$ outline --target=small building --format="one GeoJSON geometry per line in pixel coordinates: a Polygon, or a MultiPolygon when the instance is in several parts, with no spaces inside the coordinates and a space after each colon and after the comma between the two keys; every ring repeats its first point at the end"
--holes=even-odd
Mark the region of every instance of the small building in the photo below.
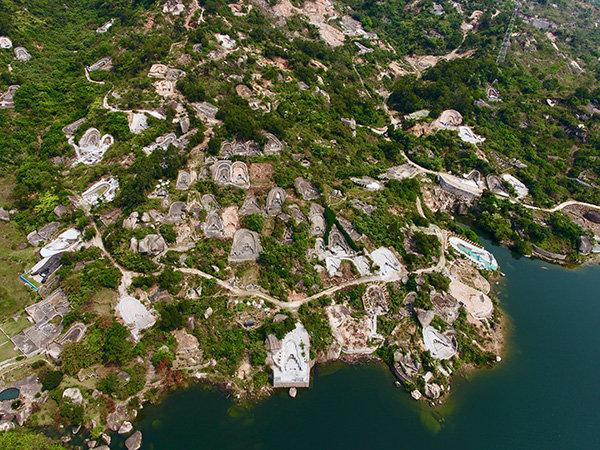
{"type": "Polygon", "coordinates": [[[29,274],[36,281],[40,283],[44,283],[61,265],[61,261],[62,253],[58,253],[42,259],[37,264],[33,266],[29,274]]]}

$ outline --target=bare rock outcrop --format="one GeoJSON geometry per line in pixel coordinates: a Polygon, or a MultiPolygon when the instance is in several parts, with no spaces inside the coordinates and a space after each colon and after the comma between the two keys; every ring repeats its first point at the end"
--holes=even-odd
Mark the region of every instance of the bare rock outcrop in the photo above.
{"type": "Polygon", "coordinates": [[[125,442],[125,447],[129,450],[137,450],[141,447],[142,441],[142,433],[139,431],[137,431],[131,435],[125,442]]]}
{"type": "Polygon", "coordinates": [[[155,234],[149,234],[137,243],[137,251],[140,253],[155,256],[163,252],[166,248],[166,244],[164,239],[161,235],[155,234]]]}

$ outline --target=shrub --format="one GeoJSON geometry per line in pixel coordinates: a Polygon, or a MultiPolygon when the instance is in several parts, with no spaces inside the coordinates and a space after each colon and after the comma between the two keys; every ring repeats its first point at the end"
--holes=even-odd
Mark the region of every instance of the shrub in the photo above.
{"type": "Polygon", "coordinates": [[[58,387],[63,379],[64,375],[62,371],[48,371],[41,375],[42,388],[48,391],[52,390],[58,387]]]}
{"type": "Polygon", "coordinates": [[[182,275],[180,272],[176,271],[169,267],[166,267],[163,271],[158,278],[158,283],[161,289],[165,289],[170,293],[174,295],[178,293],[181,288],[182,275]]]}

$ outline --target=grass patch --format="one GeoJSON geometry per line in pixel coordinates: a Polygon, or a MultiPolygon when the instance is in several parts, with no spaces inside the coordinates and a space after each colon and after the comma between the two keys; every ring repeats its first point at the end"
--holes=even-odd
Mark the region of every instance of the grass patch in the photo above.
{"type": "Polygon", "coordinates": [[[28,247],[19,251],[19,244],[26,241],[26,236],[12,223],[0,223],[0,322],[11,316],[33,302],[35,298],[35,294],[18,279],[18,275],[22,273],[27,269],[31,268],[39,258],[36,248],[28,247]]]}
{"type": "Polygon", "coordinates": [[[18,316],[15,321],[15,318],[11,318],[3,322],[0,327],[5,334],[11,337],[17,334],[26,328],[32,325],[31,323],[24,314],[18,316]]]}
{"type": "Polygon", "coordinates": [[[100,316],[112,317],[114,312],[118,297],[118,293],[114,290],[106,288],[102,288],[92,296],[91,300],[86,308],[100,316]]]}
{"type": "Polygon", "coordinates": [[[2,335],[1,339],[0,348],[0,362],[3,362],[19,355],[19,354],[14,348],[13,344],[6,336],[2,335]]]}

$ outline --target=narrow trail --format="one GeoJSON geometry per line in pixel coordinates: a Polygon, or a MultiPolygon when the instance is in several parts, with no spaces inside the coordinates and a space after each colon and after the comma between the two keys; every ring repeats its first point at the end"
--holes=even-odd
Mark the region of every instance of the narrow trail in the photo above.
{"type": "Polygon", "coordinates": [[[119,112],[128,114],[133,113],[142,113],[156,118],[160,120],[164,120],[167,118],[160,113],[154,110],[139,109],[133,110],[123,110],[113,106],[109,104],[108,100],[108,96],[111,94],[112,90],[107,92],[103,98],[102,105],[103,108],[111,112],[119,112]]]}
{"type": "MultiPolygon", "coordinates": [[[[377,283],[387,283],[399,281],[405,273],[399,273],[392,275],[368,275],[336,285],[302,299],[288,302],[279,299],[258,289],[240,288],[229,282],[216,277],[198,269],[182,267],[173,269],[185,274],[196,275],[207,280],[211,280],[234,296],[259,298],[282,309],[296,310],[306,303],[334,294],[339,291],[347,288],[364,284],[377,283]]],[[[91,241],[91,245],[97,247],[122,274],[122,278],[118,290],[120,297],[128,295],[128,291],[134,276],[143,276],[144,274],[128,270],[121,266],[106,249],[96,224],[92,221],[96,234],[91,241]]],[[[445,233],[438,227],[432,224],[431,229],[438,238],[442,246],[442,254],[437,264],[434,266],[414,271],[415,274],[427,273],[443,270],[446,263],[444,252],[446,245],[445,233]]],[[[173,251],[181,250],[186,251],[190,249],[186,246],[169,248],[173,251]]]]}
{"type": "MultiPolygon", "coordinates": [[[[184,28],[189,31],[193,29],[194,28],[190,26],[191,20],[195,13],[200,7],[198,1],[199,0],[193,0],[190,4],[189,10],[185,18],[184,23],[184,28]]],[[[202,9],[201,14],[200,21],[202,22],[204,21],[203,16],[204,9],[202,9]]]]}
{"type": "Polygon", "coordinates": [[[84,68],[84,70],[85,76],[87,81],[91,83],[100,85],[104,85],[106,83],[103,81],[97,81],[90,78],[89,72],[87,68],[84,68]]]}
{"type": "MultiPolygon", "coordinates": [[[[592,203],[583,202],[571,199],[564,201],[561,203],[549,208],[545,208],[527,204],[515,199],[511,199],[512,202],[520,204],[527,209],[550,213],[559,211],[569,206],[581,206],[590,208],[600,210],[600,205],[590,204],[592,203]]],[[[448,173],[431,170],[419,165],[408,157],[404,151],[402,154],[407,163],[418,170],[424,173],[437,176],[440,175],[448,175],[448,173]]],[[[387,105],[385,98],[381,105],[392,125],[396,125],[399,121],[393,116],[392,112],[387,105]]]]}
{"type": "MultiPolygon", "coordinates": [[[[372,275],[365,276],[336,285],[302,299],[291,301],[284,301],[260,290],[260,288],[254,289],[240,288],[229,282],[197,269],[183,267],[173,269],[182,273],[199,276],[205,279],[213,281],[234,296],[259,298],[281,309],[296,310],[306,303],[334,294],[339,291],[350,287],[373,283],[388,283],[400,280],[403,274],[397,273],[392,276],[372,275]]],[[[122,280],[118,289],[120,297],[126,295],[134,276],[145,275],[127,270],[120,265],[106,249],[96,224],[92,219],[96,233],[91,244],[98,247],[102,252],[122,274],[122,280]]],[[[441,245],[441,254],[437,263],[433,266],[416,270],[412,274],[420,274],[443,271],[446,265],[445,251],[447,247],[447,233],[436,225],[430,225],[429,231],[436,235],[441,245]]],[[[548,209],[527,204],[515,199],[511,199],[513,203],[520,204],[527,209],[545,212],[554,212],[559,211],[569,206],[581,206],[600,210],[600,206],[574,200],[568,200],[548,209]]],[[[422,173],[437,176],[447,174],[422,167],[413,161],[403,152],[404,157],[407,163],[422,173]]],[[[191,151],[197,152],[206,146],[212,133],[212,128],[205,130],[204,141],[191,151]]],[[[108,103],[109,91],[105,96],[102,104],[105,109],[112,111],[120,111],[108,103]]],[[[178,252],[185,252],[192,248],[188,245],[181,245],[167,249],[178,252]]],[[[420,216],[425,217],[420,198],[417,198],[416,207],[420,216]]],[[[384,101],[384,107],[390,116],[392,115],[384,101]]],[[[188,169],[195,169],[196,165],[190,164],[188,169]]],[[[146,113],[151,111],[139,111],[146,113]]]]}
{"type": "MultiPolygon", "coordinates": [[[[544,212],[557,212],[569,206],[581,206],[600,210],[600,205],[593,204],[570,199],[563,202],[553,207],[547,208],[540,207],[521,202],[520,200],[510,199],[510,201],[516,204],[519,204],[528,209],[544,212]]],[[[445,172],[434,171],[421,166],[409,159],[407,155],[404,152],[403,155],[407,163],[421,172],[437,176],[440,175],[450,175],[445,172]]],[[[500,198],[506,198],[504,197],[496,196],[500,198]]]]}

